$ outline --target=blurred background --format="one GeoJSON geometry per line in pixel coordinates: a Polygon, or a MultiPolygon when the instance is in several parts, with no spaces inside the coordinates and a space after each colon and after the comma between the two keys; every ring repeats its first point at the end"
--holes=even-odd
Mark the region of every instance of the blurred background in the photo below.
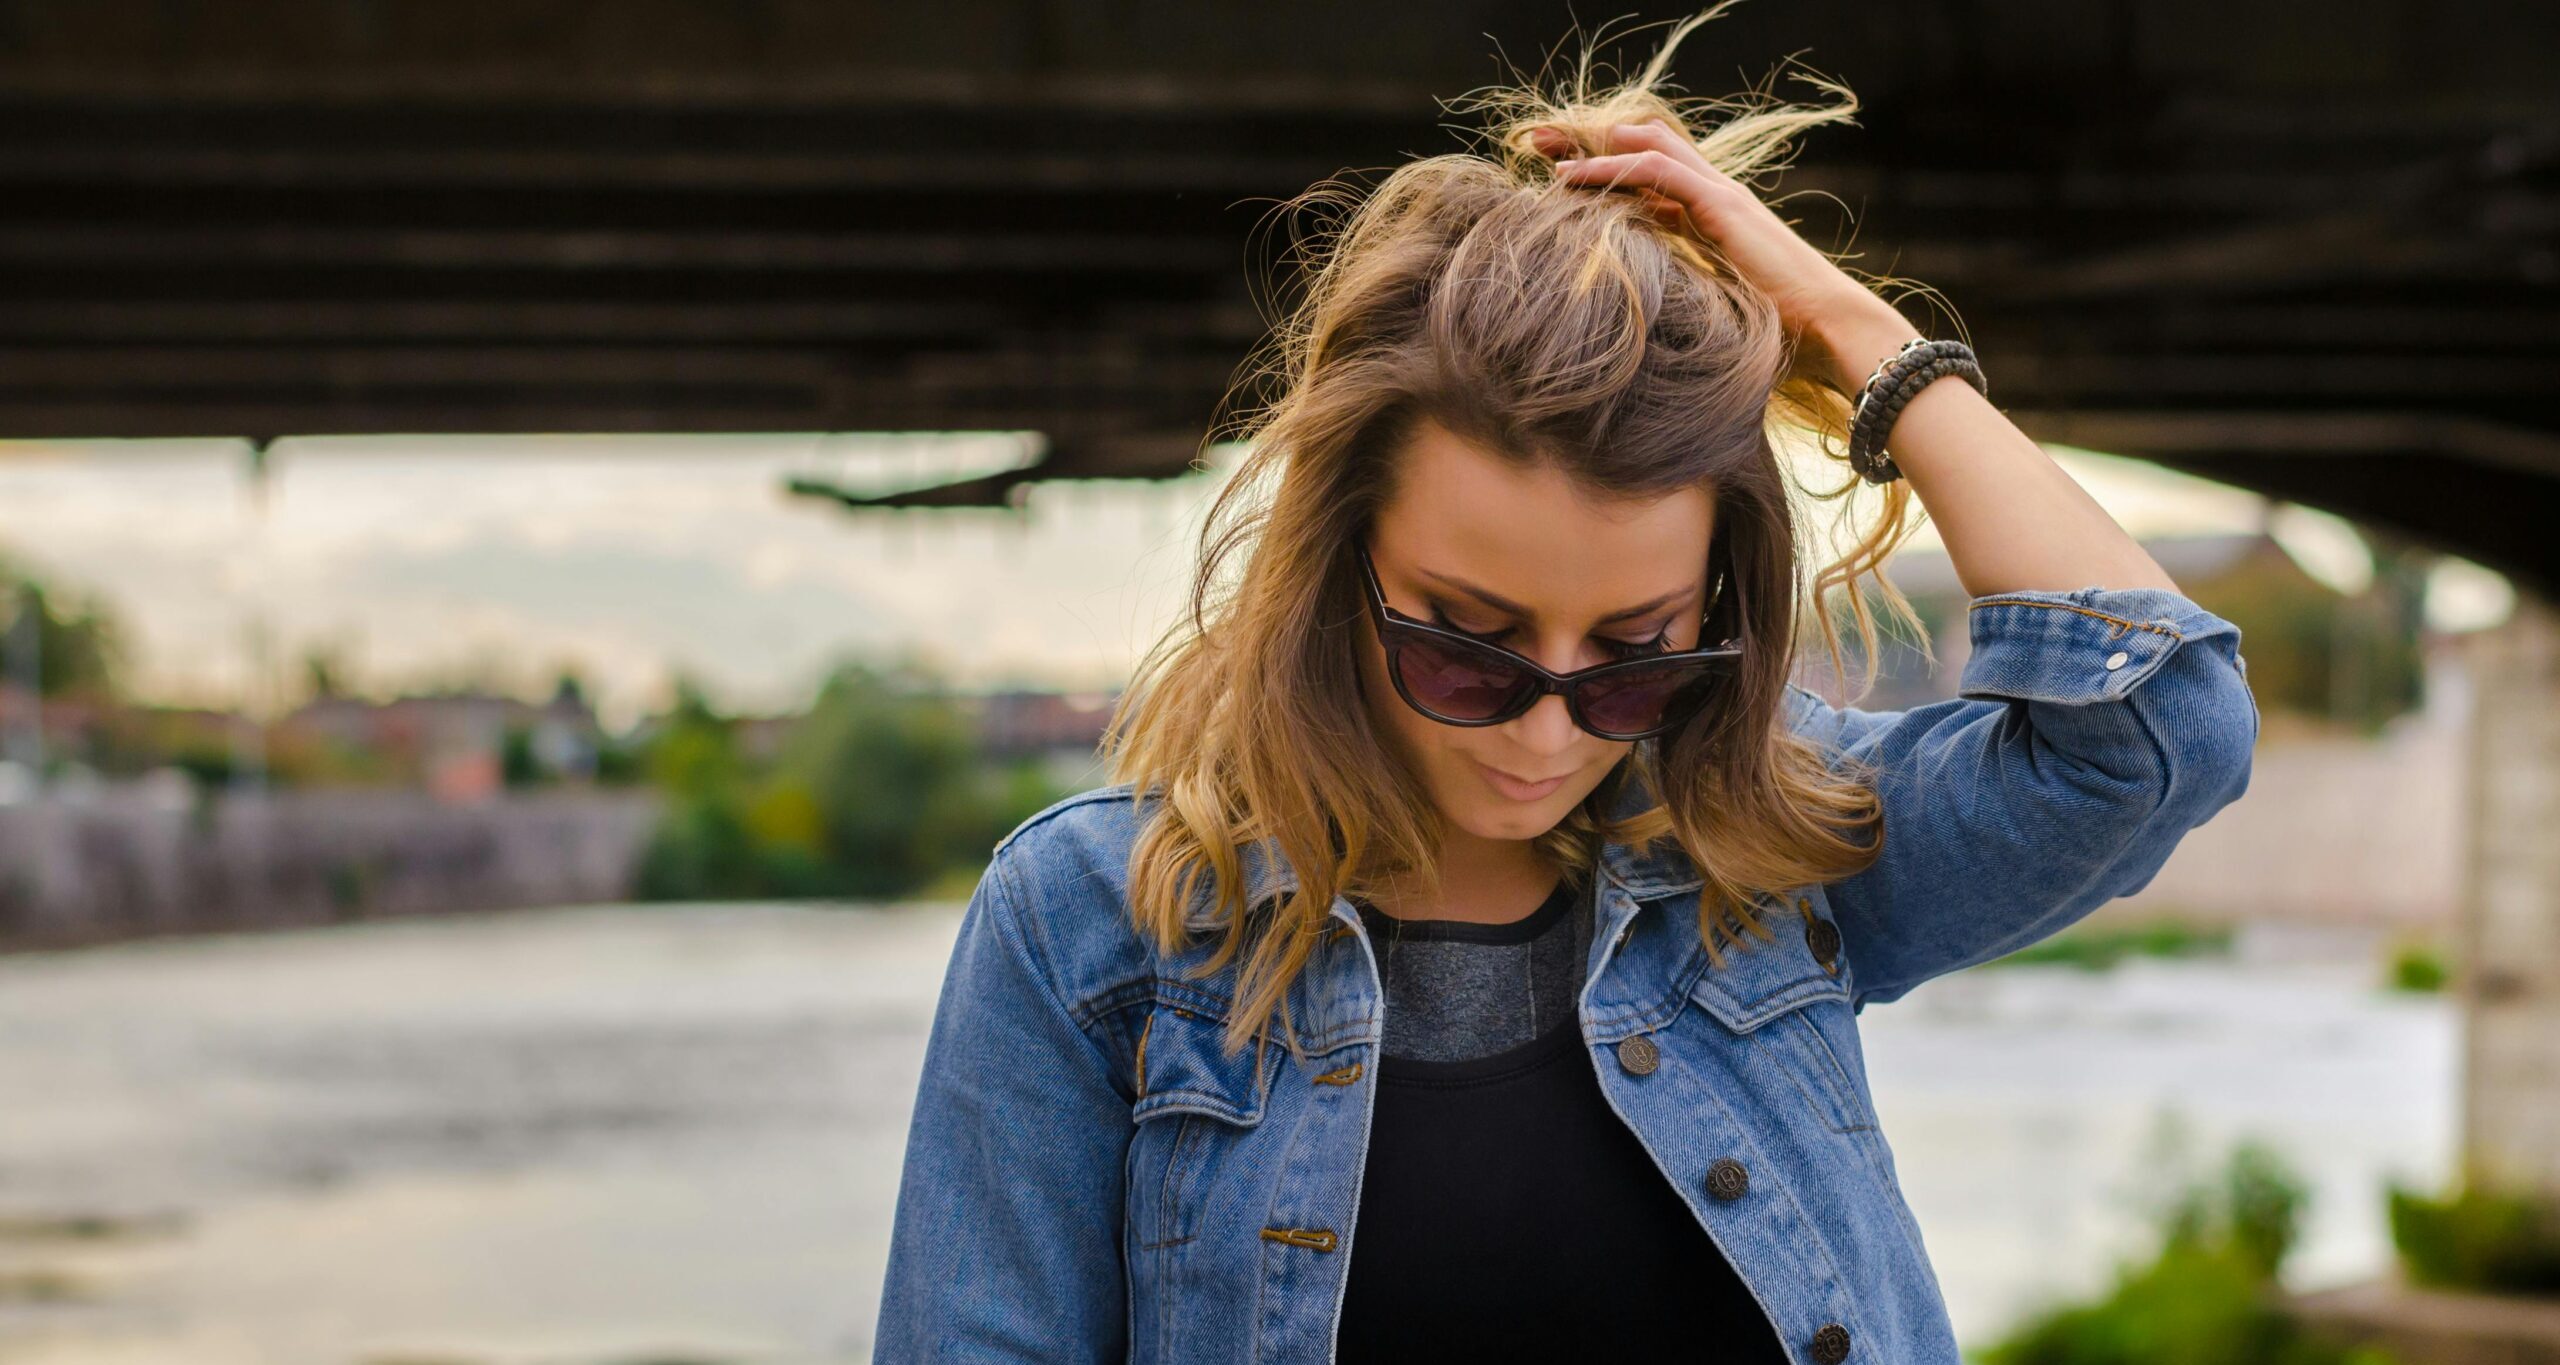
{"type": "MultiPolygon", "coordinates": [[[[1559,0],[1248,5],[962,0],[921,7],[796,0],[0,0],[0,1362],[835,1362],[867,1358],[909,1100],[959,911],[995,839],[1052,799],[1103,782],[1092,747],[1131,664],[1180,611],[1198,518],[1238,452],[1212,437],[1289,245],[1264,214],[1314,181],[1466,146],[1440,100],[1530,73],[1608,18],[1604,60],[1640,66],[1678,4],[1578,16],[1559,0]]],[[[1810,241],[1942,291],[1983,357],[1996,400],[2142,539],[2192,598],[2240,624],[2264,727],[2249,795],[2189,837],[2157,879],[2057,938],[1861,1015],[1878,1105],[1962,1338],[1986,1362],[2560,1361],[2560,277],[2560,49],[2526,0],[1855,4],[1759,0],[1691,35],[1672,70],[1689,94],[1820,95],[1772,74],[1790,53],[1860,94],[1860,127],[1817,129],[1778,188],[1810,241]]],[[[1930,624],[1934,657],[1892,640],[1869,709],[1954,695],[1968,601],[1927,528],[1892,570],[1930,624]]]]}

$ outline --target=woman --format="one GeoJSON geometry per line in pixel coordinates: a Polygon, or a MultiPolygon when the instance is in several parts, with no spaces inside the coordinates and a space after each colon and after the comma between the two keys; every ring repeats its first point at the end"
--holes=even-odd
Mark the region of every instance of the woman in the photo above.
{"type": "Polygon", "coordinates": [[[1190,616],[1141,666],[1106,739],[1115,785],[1057,802],[1003,839],[965,914],[927,1046],[893,1228],[876,1359],[1234,1361],[1641,1358],[1908,1365],[1959,1359],[1937,1283],[1870,1102],[1855,1015],[1931,978],[2028,945],[2146,883],[2184,834],[2244,791],[2257,724],[2232,625],[2190,602],[2145,551],[1970,383],[1927,380],[1894,417],[1882,520],[1813,586],[1841,585],[1870,658],[1876,635],[1859,589],[1925,503],[1973,600],[1959,699],[1891,713],[1836,707],[1790,679],[1799,593],[1796,515],[1796,484],[1768,438],[1773,421],[1839,438],[1864,380],[1919,333],[1891,305],[1801,240],[1743,185],[1799,130],[1856,108],[1760,107],[1707,128],[1655,88],[1672,47],[1712,10],[1682,21],[1644,72],[1613,91],[1496,95],[1495,154],[1423,158],[1394,171],[1333,234],[1278,342],[1279,396],[1248,433],[1253,451],[1212,512],[1190,616]]]}

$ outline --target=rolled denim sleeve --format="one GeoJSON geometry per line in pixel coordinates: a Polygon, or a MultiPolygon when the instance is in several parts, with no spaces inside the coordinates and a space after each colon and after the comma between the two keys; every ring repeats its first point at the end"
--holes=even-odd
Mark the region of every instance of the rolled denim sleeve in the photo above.
{"type": "Polygon", "coordinates": [[[964,912],[929,1034],[898,1190],[873,1358],[882,1365],[916,1362],[1118,1361],[1126,1356],[1125,1289],[1120,1249],[1123,1169],[1132,1120],[1099,1043],[1077,1026],[1042,968],[1020,914],[1017,887],[1001,848],[964,912]]]}
{"type": "Polygon", "coordinates": [[[2145,887],[2184,836],[2246,791],[2259,724],[2235,625],[2167,588],[2020,590],[1974,597],[1968,611],[1971,646],[1955,699],[1888,713],[1832,706],[1810,689],[1789,684],[1793,724],[1834,753],[1868,764],[1883,808],[1883,843],[1875,864],[1826,888],[1850,966],[1855,1007],[1897,999],[1922,981],[2006,954],[2065,928],[2106,902],[2145,887]]]}

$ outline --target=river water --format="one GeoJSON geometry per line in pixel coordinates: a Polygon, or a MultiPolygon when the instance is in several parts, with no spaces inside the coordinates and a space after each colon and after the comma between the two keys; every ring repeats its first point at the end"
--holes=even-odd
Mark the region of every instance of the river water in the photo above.
{"type": "MultiPolygon", "coordinates": [[[[0,956],[0,1365],[559,1365],[866,1360],[907,1113],[958,907],[587,906],[0,956]]],[[[2453,1166],[2459,1028],[2449,1000],[2380,993],[2369,942],[2268,929],[2245,932],[2230,960],[2133,962],[2103,975],[2044,966],[1959,973],[1860,1016],[1878,1108],[1961,1336],[1983,1342],[2048,1296],[2086,1293],[2145,1242],[2142,1208],[2245,1135],[2273,1142],[2316,1189],[2288,1281],[2303,1289],[2364,1277],[2388,1263],[2381,1181],[2439,1182],[2453,1166]]]]}

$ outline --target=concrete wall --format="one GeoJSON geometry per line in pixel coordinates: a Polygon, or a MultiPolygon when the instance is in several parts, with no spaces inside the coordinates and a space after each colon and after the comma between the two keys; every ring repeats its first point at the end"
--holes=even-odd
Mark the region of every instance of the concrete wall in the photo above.
{"type": "Polygon", "coordinates": [[[2455,645],[2428,661],[2425,708],[2397,718],[2379,738],[2322,737],[2270,720],[2254,755],[2249,788],[2239,800],[2187,835],[2149,886],[2097,913],[2115,921],[2170,914],[2214,923],[2264,918],[2380,929],[2449,930],[2458,916],[2465,856],[2463,798],[2468,776],[2472,681],[2455,645]]]}
{"type": "Polygon", "coordinates": [[[2466,1011],[2464,1155],[2482,1177],[2502,1185],[2521,1185],[2560,1198],[2560,609],[2527,596],[2508,623],[2474,638],[2472,652],[2477,699],[2468,788],[2469,874],[2464,887],[2461,989],[2466,1011]]]}
{"type": "Polygon", "coordinates": [[[0,809],[0,946],[55,945],[168,932],[322,923],[372,916],[614,900],[628,896],[641,851],[657,816],[659,797],[648,791],[510,793],[472,804],[442,804],[415,792],[282,792],[263,797],[223,796],[192,807],[128,787],[74,802],[55,800],[0,809]]]}

